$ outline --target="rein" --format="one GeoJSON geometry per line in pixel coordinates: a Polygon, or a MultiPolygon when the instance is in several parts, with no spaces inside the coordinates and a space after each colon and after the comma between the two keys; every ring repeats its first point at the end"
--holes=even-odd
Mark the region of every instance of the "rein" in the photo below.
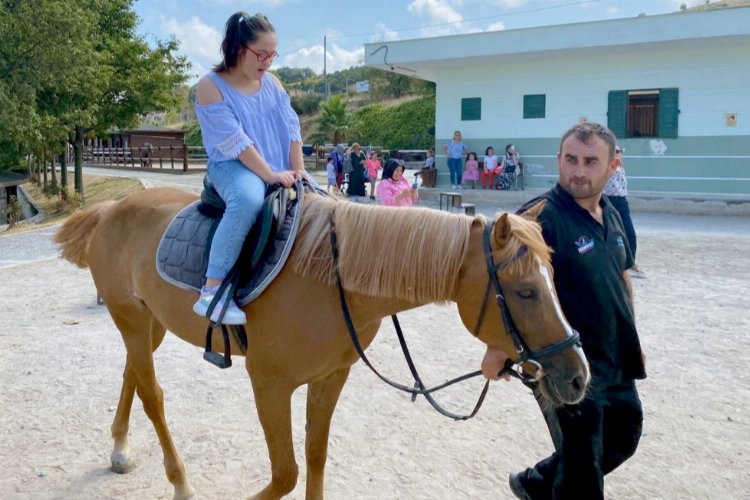
{"type": "MultiPolygon", "coordinates": [[[[485,251],[490,278],[486,289],[477,324],[473,333],[477,336],[483,320],[489,296],[490,288],[494,285],[498,306],[501,312],[506,332],[511,336],[519,359],[515,361],[508,359],[498,374],[499,378],[506,374],[519,379],[525,384],[537,382],[545,375],[540,360],[559,350],[575,344],[580,344],[578,332],[561,342],[554,344],[536,352],[531,351],[518,332],[507,308],[497,275],[498,271],[514,260],[524,255],[527,251],[526,247],[522,247],[514,258],[503,263],[498,267],[493,260],[489,237],[494,222],[485,228],[484,237],[485,251]],[[534,377],[527,376],[522,369],[522,363],[533,363],[537,369],[534,377]]],[[[380,373],[369,361],[360,342],[354,326],[339,271],[339,258],[334,218],[335,207],[330,214],[330,236],[336,281],[344,320],[349,334],[356,351],[364,363],[376,376],[389,385],[397,389],[410,394],[413,402],[418,395],[423,395],[433,408],[441,414],[455,420],[468,420],[477,414],[486,396],[490,380],[486,381],[478,399],[471,413],[467,415],[459,415],[446,410],[434,400],[431,393],[482,374],[481,370],[476,371],[457,377],[437,386],[427,389],[421,379],[412,359],[396,314],[391,316],[405,359],[415,382],[412,387],[392,381],[380,373]]]]}

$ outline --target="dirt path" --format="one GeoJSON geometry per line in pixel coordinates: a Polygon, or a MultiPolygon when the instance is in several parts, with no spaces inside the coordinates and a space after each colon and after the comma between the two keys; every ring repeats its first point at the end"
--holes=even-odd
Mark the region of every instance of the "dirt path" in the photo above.
{"type": "MultiPolygon", "coordinates": [[[[645,219],[640,235],[639,259],[649,279],[635,281],[638,325],[648,357],[649,378],[639,385],[646,415],[643,440],[636,456],[606,479],[608,499],[750,498],[750,324],[746,304],[750,279],[750,229],[738,219],[705,218],[699,233],[692,230],[697,218],[665,219],[645,219]]],[[[105,307],[97,306],[90,274],[60,260],[44,258],[34,262],[3,262],[3,313],[0,317],[0,407],[0,499],[34,499],[171,498],[172,489],[164,475],[156,435],[137,400],[131,422],[131,445],[140,466],[128,476],[109,473],[110,427],[119,393],[125,351],[105,307]]],[[[385,386],[360,363],[355,366],[333,419],[325,492],[331,499],[442,499],[511,498],[506,482],[508,473],[531,464],[549,453],[551,444],[532,396],[517,382],[494,384],[478,418],[458,424],[436,414],[421,400],[412,405],[407,397],[385,386]]],[[[270,473],[263,435],[255,413],[250,385],[241,364],[222,372],[201,360],[201,351],[169,335],[156,355],[157,372],[165,393],[168,422],[193,484],[202,498],[243,498],[265,485],[270,473]]],[[[483,349],[461,326],[454,307],[430,306],[402,315],[402,323],[413,344],[414,355],[427,380],[436,382],[478,367],[483,349]]],[[[385,372],[407,381],[406,369],[390,326],[385,326],[369,353],[385,372]]],[[[301,469],[299,484],[289,498],[304,499],[304,389],[293,397],[295,444],[301,469]]],[[[440,398],[459,411],[471,407],[482,384],[478,379],[440,398]]],[[[49,231],[23,242],[0,237],[0,246],[31,255],[49,238],[49,231]]]]}

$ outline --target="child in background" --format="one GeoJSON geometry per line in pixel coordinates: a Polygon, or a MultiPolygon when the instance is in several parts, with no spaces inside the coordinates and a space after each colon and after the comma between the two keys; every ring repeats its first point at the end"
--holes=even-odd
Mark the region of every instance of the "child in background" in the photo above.
{"type": "Polygon", "coordinates": [[[486,150],[484,160],[483,168],[480,175],[482,188],[488,188],[492,189],[494,185],[495,170],[498,166],[498,159],[494,152],[494,148],[490,146],[486,150]]]}
{"type": "Polygon", "coordinates": [[[329,157],[326,167],[327,175],[327,192],[332,193],[338,191],[337,182],[337,174],[335,162],[333,157],[329,157]]]}
{"type": "Polygon", "coordinates": [[[377,151],[373,150],[369,153],[368,159],[365,162],[365,167],[367,172],[367,176],[370,184],[370,198],[374,200],[375,198],[375,192],[376,184],[377,180],[378,170],[382,168],[381,164],[377,157],[377,151]]]}
{"type": "Polygon", "coordinates": [[[471,152],[467,154],[466,169],[462,177],[464,188],[468,187],[470,181],[472,185],[472,189],[475,189],[477,181],[481,180],[480,179],[479,172],[479,165],[477,160],[477,156],[475,152],[471,152]]]}

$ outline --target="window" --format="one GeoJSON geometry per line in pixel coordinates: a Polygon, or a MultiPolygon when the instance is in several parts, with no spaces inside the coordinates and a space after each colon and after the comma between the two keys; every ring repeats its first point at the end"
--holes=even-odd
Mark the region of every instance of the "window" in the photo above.
{"type": "Polygon", "coordinates": [[[481,98],[463,98],[461,101],[461,120],[464,121],[477,120],[481,120],[481,98]]]}
{"type": "Polygon", "coordinates": [[[676,138],[678,134],[678,116],[679,112],[678,99],[678,89],[674,88],[664,89],[611,91],[608,100],[608,126],[619,138],[638,137],[649,137],[676,138]]]}
{"type": "Polygon", "coordinates": [[[546,94],[538,94],[536,95],[524,95],[523,106],[523,118],[526,119],[545,118],[546,108],[546,94]]]}

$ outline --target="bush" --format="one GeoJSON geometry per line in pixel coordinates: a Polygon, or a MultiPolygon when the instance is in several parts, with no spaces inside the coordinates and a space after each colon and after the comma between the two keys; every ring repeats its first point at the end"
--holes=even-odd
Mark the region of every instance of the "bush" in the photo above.
{"type": "Polygon", "coordinates": [[[292,107],[298,115],[310,115],[316,113],[319,108],[319,103],[323,100],[323,96],[319,94],[309,93],[291,97],[291,105],[292,107]]]}
{"type": "Polygon", "coordinates": [[[49,198],[59,196],[61,188],[60,187],[56,180],[51,180],[43,189],[44,195],[49,198]]]}
{"type": "Polygon", "coordinates": [[[386,107],[375,105],[368,106],[355,113],[359,128],[356,140],[362,144],[379,144],[388,149],[427,149],[435,145],[434,131],[435,121],[435,96],[430,96],[402,104],[398,106],[386,107]]]}
{"type": "Polygon", "coordinates": [[[22,213],[22,209],[21,204],[18,200],[16,196],[11,195],[8,201],[6,208],[6,218],[9,228],[13,228],[20,220],[22,213]]]}

